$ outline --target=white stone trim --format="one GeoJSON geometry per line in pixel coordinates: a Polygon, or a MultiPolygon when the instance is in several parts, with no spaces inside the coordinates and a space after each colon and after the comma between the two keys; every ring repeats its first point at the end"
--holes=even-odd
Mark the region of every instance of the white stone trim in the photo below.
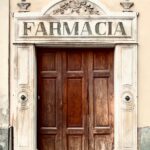
{"type": "Polygon", "coordinates": [[[131,44],[133,45],[128,44],[130,45],[117,45],[115,49],[115,67],[114,72],[115,72],[114,76],[115,92],[115,143],[115,150],[137,150],[137,45],[131,44]],[[129,101],[125,100],[125,96],[130,96],[130,100],[129,101]]]}
{"type": "Polygon", "coordinates": [[[27,45],[21,44],[23,45],[18,45],[14,46],[14,52],[12,52],[12,60],[11,79],[11,123],[14,128],[14,149],[17,150],[36,150],[36,120],[36,103],[37,99],[36,88],[36,58],[35,49],[34,45],[27,45]],[[22,100],[21,96],[25,96],[27,98],[23,99],[22,100]],[[22,76],[21,78],[20,76],[20,71],[22,76]],[[22,54],[26,54],[23,57],[22,54]],[[27,67],[28,65],[28,68],[24,68],[27,67]]]}

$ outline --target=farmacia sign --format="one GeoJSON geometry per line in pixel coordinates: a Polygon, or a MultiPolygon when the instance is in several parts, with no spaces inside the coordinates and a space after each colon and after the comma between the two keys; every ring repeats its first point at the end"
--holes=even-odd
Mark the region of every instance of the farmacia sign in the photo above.
{"type": "Polygon", "coordinates": [[[39,20],[41,19],[33,20],[18,20],[18,37],[23,38],[49,38],[66,37],[70,37],[68,38],[75,37],[88,37],[95,38],[93,37],[99,38],[103,37],[112,38],[131,37],[132,33],[132,29],[131,25],[132,21],[130,20],[123,20],[115,19],[111,20],[107,19],[96,19],[91,18],[87,19],[58,19],[52,20],[54,19],[39,20]]]}

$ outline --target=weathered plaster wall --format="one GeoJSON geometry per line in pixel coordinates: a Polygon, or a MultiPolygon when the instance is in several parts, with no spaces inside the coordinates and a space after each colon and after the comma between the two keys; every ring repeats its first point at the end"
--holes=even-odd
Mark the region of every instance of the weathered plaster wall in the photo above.
{"type": "Polygon", "coordinates": [[[150,25],[149,15],[150,9],[150,1],[148,0],[143,0],[142,3],[137,0],[135,1],[136,7],[136,9],[140,12],[139,21],[139,43],[138,62],[138,90],[139,94],[138,101],[138,122],[139,130],[138,128],[139,146],[139,150],[150,150],[150,116],[149,118],[150,110],[150,77],[150,69],[148,69],[150,65],[150,49],[149,51],[150,35],[149,29],[150,25]]]}
{"type": "Polygon", "coordinates": [[[8,15],[9,17],[8,13],[9,7],[8,0],[0,0],[0,150],[7,150],[8,142],[8,106],[8,44],[8,15]]]}

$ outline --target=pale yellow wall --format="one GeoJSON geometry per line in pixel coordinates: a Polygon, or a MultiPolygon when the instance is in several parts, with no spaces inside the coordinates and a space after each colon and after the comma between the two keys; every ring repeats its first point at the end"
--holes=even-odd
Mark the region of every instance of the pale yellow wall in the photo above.
{"type": "Polygon", "coordinates": [[[0,0],[0,127],[5,128],[9,127],[8,126],[8,107],[8,15],[8,0],[0,0]]]}
{"type": "MultiPolygon", "coordinates": [[[[149,0],[145,0],[139,1],[141,0],[134,0],[135,5],[136,6],[132,9],[139,12],[140,13],[139,20],[139,41],[138,60],[138,96],[139,94],[138,103],[138,125],[139,127],[150,126],[150,47],[149,49],[150,39],[150,2],[149,0]]],[[[49,0],[30,0],[30,1],[32,5],[30,9],[32,11],[39,11],[48,4],[49,0]]],[[[118,0],[101,0],[110,10],[115,11],[121,11],[122,9],[119,3],[121,2],[118,0]]],[[[18,10],[17,9],[16,3],[20,1],[18,0],[11,0],[11,9],[12,13],[18,10]]],[[[6,79],[5,72],[1,78],[0,76],[0,84],[2,79],[3,80],[4,76],[6,79]]],[[[3,58],[3,61],[1,59],[0,61],[0,65],[2,65],[3,64],[1,63],[7,60],[3,58]]],[[[5,1],[2,3],[5,3],[6,0],[2,0],[5,1]]],[[[4,15],[2,14],[1,14],[2,16],[4,15]]],[[[6,45],[3,46],[6,47],[6,45]]],[[[4,51],[3,54],[4,56],[4,51]]]]}
{"type": "Polygon", "coordinates": [[[150,2],[149,0],[145,0],[141,1],[137,0],[135,1],[136,5],[136,9],[140,12],[139,21],[139,44],[138,61],[138,65],[139,63],[138,70],[139,68],[138,73],[139,77],[138,78],[139,83],[138,87],[139,95],[139,101],[138,105],[139,111],[139,117],[138,115],[139,121],[139,126],[150,126],[150,44],[149,46],[150,42],[150,2]]]}

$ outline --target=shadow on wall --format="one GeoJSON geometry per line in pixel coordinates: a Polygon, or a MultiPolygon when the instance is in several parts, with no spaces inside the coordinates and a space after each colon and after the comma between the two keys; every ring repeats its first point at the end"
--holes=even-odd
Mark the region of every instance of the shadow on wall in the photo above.
{"type": "Polygon", "coordinates": [[[138,150],[150,150],[150,127],[145,127],[143,128],[139,128],[138,131],[138,150]]]}

